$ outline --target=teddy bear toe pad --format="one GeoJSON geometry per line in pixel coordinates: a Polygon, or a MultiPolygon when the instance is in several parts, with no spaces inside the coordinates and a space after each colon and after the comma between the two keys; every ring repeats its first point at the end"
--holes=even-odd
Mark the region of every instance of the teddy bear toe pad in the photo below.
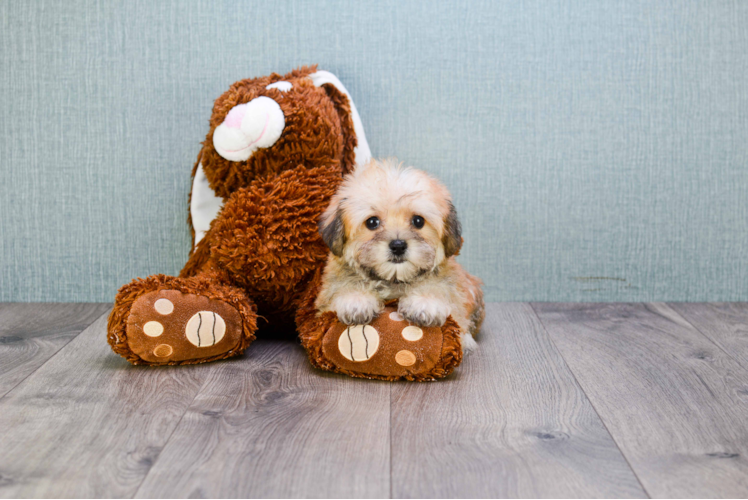
{"type": "Polygon", "coordinates": [[[440,360],[444,338],[441,327],[420,327],[411,325],[399,315],[394,307],[387,307],[384,312],[368,325],[346,325],[337,321],[324,335],[322,349],[324,356],[339,368],[352,372],[357,372],[386,377],[403,377],[424,374],[433,369],[440,360]]]}
{"type": "Polygon", "coordinates": [[[161,290],[144,294],[134,302],[127,321],[127,339],[130,349],[145,361],[156,364],[213,357],[230,351],[240,344],[242,332],[242,318],[235,308],[223,301],[210,299],[200,295],[187,294],[174,290],[161,290]]]}

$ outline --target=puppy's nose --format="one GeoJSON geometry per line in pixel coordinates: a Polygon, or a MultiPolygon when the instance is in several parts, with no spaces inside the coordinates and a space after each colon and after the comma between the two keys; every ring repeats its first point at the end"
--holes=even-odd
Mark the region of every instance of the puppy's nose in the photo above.
{"type": "Polygon", "coordinates": [[[389,247],[392,253],[396,256],[402,256],[407,249],[407,244],[405,241],[397,239],[398,240],[393,240],[389,243],[389,247]]]}

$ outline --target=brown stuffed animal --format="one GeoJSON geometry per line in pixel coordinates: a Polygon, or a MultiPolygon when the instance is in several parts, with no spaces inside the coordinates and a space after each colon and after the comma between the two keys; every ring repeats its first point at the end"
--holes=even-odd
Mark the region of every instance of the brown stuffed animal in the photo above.
{"type": "Polygon", "coordinates": [[[156,275],[133,281],[119,289],[108,325],[108,340],[114,351],[136,364],[188,364],[210,361],[241,354],[255,337],[259,313],[274,327],[292,327],[296,305],[309,280],[324,261],[328,250],[317,232],[317,221],[345,173],[352,169],[355,163],[368,161],[370,154],[358,114],[344,87],[333,74],[305,66],[284,76],[276,74],[237,82],[215,102],[208,134],[193,170],[193,186],[190,198],[190,219],[193,229],[193,250],[179,277],[156,275]]]}
{"type": "MultiPolygon", "coordinates": [[[[400,360],[392,372],[370,374],[367,363],[324,357],[324,344],[347,328],[333,317],[316,315],[311,308],[328,249],[318,232],[317,222],[346,173],[372,158],[356,108],[344,87],[333,74],[305,66],[284,76],[276,74],[237,82],[215,102],[209,131],[192,173],[193,183],[189,204],[194,247],[178,278],[161,274],[135,280],[119,289],[108,324],[108,341],[115,352],[134,364],[160,365],[195,364],[242,354],[255,337],[260,316],[268,323],[262,327],[290,331],[297,311],[300,326],[305,326],[302,340],[315,366],[358,376],[420,380],[446,376],[461,358],[459,334],[453,321],[425,333],[423,348],[414,350],[419,359],[400,360]]],[[[371,323],[381,331],[403,329],[384,316],[371,323]]],[[[380,356],[390,351],[383,347],[380,356]]]]}

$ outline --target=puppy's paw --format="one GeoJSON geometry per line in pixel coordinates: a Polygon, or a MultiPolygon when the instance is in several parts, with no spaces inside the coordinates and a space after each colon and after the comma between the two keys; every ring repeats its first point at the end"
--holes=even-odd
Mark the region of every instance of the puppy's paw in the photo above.
{"type": "Polygon", "coordinates": [[[461,343],[464,356],[475,351],[479,348],[477,343],[471,334],[463,332],[461,335],[461,343]]]}
{"type": "Polygon", "coordinates": [[[399,300],[398,312],[408,321],[415,325],[425,327],[439,327],[443,326],[451,312],[451,307],[449,303],[443,300],[435,298],[419,296],[413,297],[404,297],[399,300]]]}
{"type": "Polygon", "coordinates": [[[347,325],[365,325],[370,323],[381,311],[383,306],[376,297],[369,294],[361,293],[349,293],[336,297],[333,301],[333,307],[340,321],[347,325]]]}

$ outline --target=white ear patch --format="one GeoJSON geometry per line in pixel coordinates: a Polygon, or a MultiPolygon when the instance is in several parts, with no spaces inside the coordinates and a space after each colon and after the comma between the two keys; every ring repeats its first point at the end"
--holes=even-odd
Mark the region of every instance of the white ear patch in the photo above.
{"type": "Polygon", "coordinates": [[[267,90],[274,89],[276,89],[282,92],[286,92],[292,88],[292,84],[290,82],[284,81],[280,81],[267,85],[266,88],[267,90]]]}
{"type": "Polygon", "coordinates": [[[367,164],[371,159],[372,155],[366,138],[361,120],[354,103],[349,93],[337,77],[332,73],[325,71],[318,71],[308,76],[317,87],[330,83],[348,97],[350,105],[353,124],[357,140],[357,145],[354,150],[356,166],[361,166],[367,164]]]}
{"type": "Polygon", "coordinates": [[[191,219],[195,235],[194,240],[195,247],[200,242],[209,228],[212,221],[216,216],[220,210],[223,204],[223,199],[217,196],[210,186],[201,164],[199,164],[194,177],[190,201],[190,211],[191,219]]]}
{"type": "Polygon", "coordinates": [[[219,155],[230,161],[243,161],[247,159],[259,148],[267,148],[273,145],[280,137],[285,126],[285,117],[278,103],[269,97],[262,96],[254,99],[247,103],[238,105],[231,109],[223,123],[216,128],[213,135],[213,144],[219,155]]]}

